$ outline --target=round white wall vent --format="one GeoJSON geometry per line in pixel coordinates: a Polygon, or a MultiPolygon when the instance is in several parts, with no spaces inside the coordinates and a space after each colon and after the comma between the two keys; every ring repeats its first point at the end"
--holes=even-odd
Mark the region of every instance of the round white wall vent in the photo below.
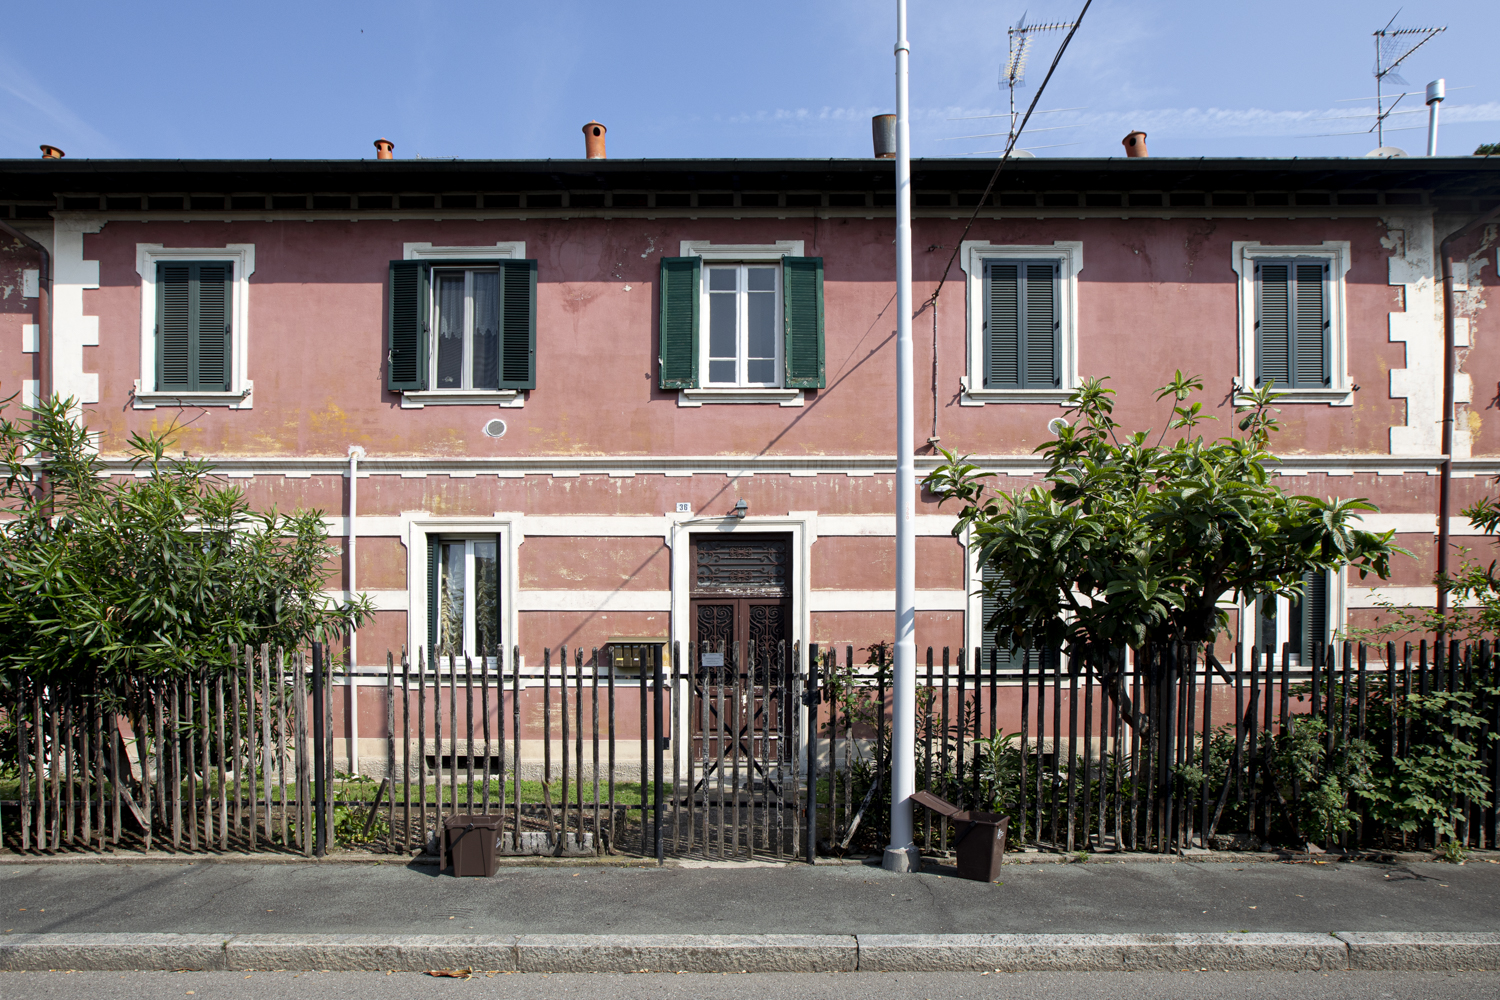
{"type": "Polygon", "coordinates": [[[497,418],[487,421],[483,428],[483,433],[487,436],[494,438],[498,438],[503,437],[507,429],[506,423],[502,420],[497,418]]]}

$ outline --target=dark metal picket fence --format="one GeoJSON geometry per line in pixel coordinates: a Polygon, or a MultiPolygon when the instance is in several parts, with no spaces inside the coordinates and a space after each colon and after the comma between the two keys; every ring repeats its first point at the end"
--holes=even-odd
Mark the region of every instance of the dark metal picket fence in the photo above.
{"type": "MultiPolygon", "coordinates": [[[[348,692],[335,684],[324,650],[239,649],[233,672],[167,682],[139,681],[103,700],[98,691],[25,686],[5,711],[4,763],[15,784],[0,806],[5,845],[21,851],[121,850],[324,852],[333,842],[409,854],[430,850],[446,818],[475,812],[497,816],[505,854],[807,859],[822,854],[878,852],[889,838],[889,648],[790,644],[756,648],[644,645],[547,648],[540,663],[525,664],[514,647],[501,657],[389,656],[383,685],[361,687],[380,704],[385,752],[360,780],[335,772],[334,701],[348,692]]],[[[1212,648],[1159,651],[1124,658],[1117,683],[1034,654],[1012,658],[929,649],[918,669],[917,785],[961,804],[1010,814],[1012,843],[1059,851],[1158,851],[1292,842],[1297,788],[1280,779],[1274,748],[1305,719],[1321,719],[1329,755],[1352,739],[1368,741],[1383,761],[1410,759],[1435,738],[1399,710],[1410,694],[1474,692],[1478,754],[1489,792],[1462,802],[1455,837],[1470,848],[1498,846],[1494,789],[1500,788],[1500,703],[1490,694],[1500,679],[1490,644],[1422,644],[1381,647],[1341,643],[1320,649],[1303,665],[1285,647],[1221,661],[1212,648]]],[[[919,809],[917,843],[930,852],[952,848],[947,820],[919,809]]],[[[1392,846],[1392,833],[1364,815],[1340,840],[1343,846],[1392,846]]],[[[1406,846],[1437,846],[1430,829],[1395,839],[1406,846]]]]}

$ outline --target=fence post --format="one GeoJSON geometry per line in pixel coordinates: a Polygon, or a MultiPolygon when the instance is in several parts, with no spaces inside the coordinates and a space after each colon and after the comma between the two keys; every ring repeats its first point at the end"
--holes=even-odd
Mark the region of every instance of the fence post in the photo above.
{"type": "Polygon", "coordinates": [[[818,708],[821,698],[818,681],[819,667],[819,645],[811,642],[808,647],[808,661],[807,681],[803,699],[808,711],[807,750],[807,789],[805,819],[805,841],[806,859],[809,864],[815,863],[816,855],[818,748],[818,708]]]}
{"type": "Polygon", "coordinates": [[[325,769],[324,765],[327,736],[325,728],[325,655],[322,643],[314,642],[312,646],[313,662],[313,759],[315,763],[314,782],[314,825],[315,829],[314,856],[323,857],[326,853],[328,831],[327,826],[325,769]]]}
{"type": "Polygon", "coordinates": [[[651,646],[651,654],[653,675],[653,736],[653,817],[655,852],[659,867],[664,864],[662,777],[664,760],[665,738],[663,732],[663,670],[662,655],[664,647],[651,646]]]}

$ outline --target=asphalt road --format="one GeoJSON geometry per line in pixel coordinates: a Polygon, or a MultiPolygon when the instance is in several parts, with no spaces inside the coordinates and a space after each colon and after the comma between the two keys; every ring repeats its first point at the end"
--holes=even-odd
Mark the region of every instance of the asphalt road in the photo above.
{"type": "Polygon", "coordinates": [[[732,1000],[743,998],[789,1000],[1061,1000],[1159,1000],[1165,998],[1216,1000],[1462,1000],[1500,996],[1500,974],[1489,972],[1437,973],[1227,973],[1213,971],[1173,973],[1024,973],[983,975],[974,973],[696,974],[479,974],[470,979],[435,978],[419,973],[20,973],[0,973],[0,995],[9,1000],[182,998],[190,995],[196,1000],[395,1000],[493,997],[520,1000],[732,1000]]]}
{"type": "Polygon", "coordinates": [[[1347,864],[1093,863],[1007,866],[999,884],[975,883],[940,874],[894,875],[874,867],[614,868],[508,868],[492,879],[439,878],[435,869],[386,865],[265,865],[229,863],[0,865],[0,933],[97,932],[280,933],[838,933],[1312,931],[1500,931],[1500,864],[1347,864]]]}

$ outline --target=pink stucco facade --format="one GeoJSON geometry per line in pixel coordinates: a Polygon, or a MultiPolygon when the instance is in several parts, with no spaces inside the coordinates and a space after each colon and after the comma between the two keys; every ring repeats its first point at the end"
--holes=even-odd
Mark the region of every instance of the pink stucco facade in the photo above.
{"type": "MultiPolygon", "coordinates": [[[[445,533],[502,535],[502,631],[533,662],[545,646],[596,646],[615,636],[689,640],[687,556],[694,534],[783,533],[792,543],[792,638],[844,646],[890,638],[894,589],[894,216],[874,182],[858,207],[836,177],[825,194],[795,196],[759,174],[773,205],[737,194],[723,207],[650,201],[661,191],[705,186],[692,167],[665,165],[647,180],[597,175],[597,185],[645,191],[638,199],[567,197],[534,209],[514,195],[472,197],[473,208],[406,209],[390,196],[369,210],[368,177],[342,208],[316,208],[310,181],[306,206],[198,209],[195,190],[300,190],[297,180],[182,181],[178,207],[159,207],[154,187],[76,174],[41,179],[29,164],[9,219],[54,251],[52,370],[21,348],[37,302],[20,294],[36,255],[7,241],[0,253],[0,386],[6,394],[39,384],[80,397],[105,457],[120,459],[129,433],[174,427],[182,449],[216,459],[259,505],[318,507],[347,546],[352,502],[356,557],[333,569],[328,588],[369,592],[381,610],[357,640],[360,665],[383,668],[387,652],[422,643],[426,621],[423,539],[445,533]],[[825,388],[804,390],[795,405],[690,401],[657,385],[660,261],[692,243],[760,247],[795,244],[824,263],[825,388]],[[411,246],[481,248],[518,243],[537,264],[535,386],[513,402],[411,407],[386,387],[389,262],[411,256],[411,246]],[[153,330],[143,311],[146,250],[254,248],[242,328],[244,403],[144,404],[136,394],[153,330]],[[348,454],[363,449],[352,498],[348,454]],[[723,520],[738,499],[749,505],[744,521],[723,520]],[[506,422],[502,438],[481,431],[495,417],[506,422]]],[[[1068,377],[1109,376],[1125,427],[1161,422],[1153,391],[1179,369],[1204,376],[1206,408],[1228,425],[1230,385],[1244,374],[1244,248],[1334,248],[1347,269],[1336,280],[1345,398],[1283,404],[1277,447],[1288,486],[1312,494],[1369,497],[1415,558],[1397,560],[1391,581],[1337,581],[1332,624],[1368,622],[1382,600],[1415,605],[1431,600],[1443,347],[1435,243],[1497,197],[1497,176],[1444,160],[1467,193],[1461,198],[1407,176],[1371,179],[1355,164],[1250,166],[1230,187],[1247,195],[1178,196],[1194,183],[1192,163],[1163,162],[1150,183],[1167,194],[1140,197],[1141,178],[1072,160],[1074,174],[1095,170],[1092,189],[1075,179],[1073,201],[1037,193],[1027,208],[1004,198],[983,209],[965,239],[991,248],[1073,246],[1068,377]],[[1267,198],[1257,184],[1292,193],[1267,198]]],[[[1058,401],[977,401],[963,388],[975,343],[966,242],[936,304],[915,317],[918,431],[1025,486],[1058,401]]],[[[1500,467],[1500,422],[1492,417],[1500,362],[1493,319],[1496,250],[1492,231],[1454,248],[1463,270],[1455,510],[1489,490],[1500,467]]],[[[918,546],[918,646],[963,647],[979,640],[973,566],[932,497],[922,497],[918,546]]],[[[918,199],[914,301],[927,302],[963,235],[971,164],[920,165],[917,189],[954,192],[948,208],[918,199]]],[[[419,190],[490,190],[486,166],[419,190]]],[[[510,169],[511,191],[548,186],[548,166],[510,169]]],[[[1024,163],[1018,189],[1044,193],[1054,181],[1024,163]]],[[[929,444],[919,449],[919,472],[935,462],[929,444]]]]}

